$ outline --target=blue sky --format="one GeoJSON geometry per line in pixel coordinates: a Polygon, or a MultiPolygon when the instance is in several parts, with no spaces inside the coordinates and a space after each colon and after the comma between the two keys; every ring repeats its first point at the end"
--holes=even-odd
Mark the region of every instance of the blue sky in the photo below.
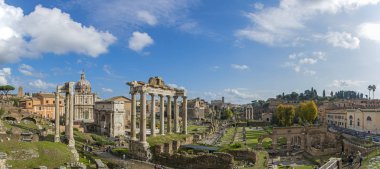
{"type": "Polygon", "coordinates": [[[161,76],[169,85],[187,88],[190,97],[200,97],[209,100],[225,96],[227,101],[238,103],[244,103],[257,99],[266,99],[282,92],[301,91],[314,87],[321,91],[353,90],[368,93],[366,89],[369,84],[380,86],[380,79],[377,74],[380,70],[380,0],[321,0],[317,1],[291,0],[267,0],[263,1],[247,0],[231,0],[227,1],[213,0],[202,1],[198,0],[105,0],[74,0],[70,1],[56,0],[0,0],[0,83],[24,87],[26,92],[53,91],[55,85],[68,81],[78,81],[81,70],[85,70],[87,78],[92,84],[94,91],[104,98],[120,95],[128,95],[129,90],[125,82],[134,80],[147,81],[150,76],[161,76]]]}

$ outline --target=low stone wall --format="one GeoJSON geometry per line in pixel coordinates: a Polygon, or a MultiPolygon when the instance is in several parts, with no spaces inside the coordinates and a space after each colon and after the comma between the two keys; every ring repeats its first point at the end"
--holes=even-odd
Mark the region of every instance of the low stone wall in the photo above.
{"type": "Polygon", "coordinates": [[[311,147],[307,152],[313,156],[319,156],[330,155],[335,154],[339,152],[340,152],[340,148],[339,147],[335,148],[324,148],[323,151],[321,149],[317,149],[313,147],[311,147]]]}
{"type": "Polygon", "coordinates": [[[2,152],[0,152],[0,169],[6,169],[6,164],[7,154],[6,154],[2,152]]]}
{"type": "Polygon", "coordinates": [[[248,150],[230,150],[229,149],[228,154],[231,154],[234,158],[236,160],[242,160],[252,162],[254,164],[256,161],[256,153],[254,151],[248,150]]]}
{"type": "Polygon", "coordinates": [[[221,169],[232,169],[233,167],[233,156],[229,154],[225,153],[214,153],[212,154],[193,155],[181,154],[172,154],[174,155],[166,154],[160,154],[154,157],[154,162],[167,166],[180,169],[216,169],[214,168],[221,169]]]}

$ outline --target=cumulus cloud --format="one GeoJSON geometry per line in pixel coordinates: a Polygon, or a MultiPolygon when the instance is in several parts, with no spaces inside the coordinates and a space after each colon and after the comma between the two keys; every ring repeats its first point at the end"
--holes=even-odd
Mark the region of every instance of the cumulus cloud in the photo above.
{"type": "Polygon", "coordinates": [[[102,91],[106,93],[112,93],[114,91],[112,89],[108,88],[102,88],[102,91]]]}
{"type": "Polygon", "coordinates": [[[133,32],[132,36],[129,40],[129,48],[137,52],[141,52],[144,48],[153,44],[154,43],[153,39],[146,33],[142,32],[135,31],[137,32],[133,32]]]}
{"type": "Polygon", "coordinates": [[[316,74],[317,72],[308,68],[307,69],[307,65],[312,65],[316,64],[321,61],[325,61],[326,59],[326,54],[323,52],[317,51],[319,52],[305,53],[302,52],[298,53],[293,53],[288,56],[288,60],[284,65],[285,67],[289,67],[293,69],[295,72],[304,74],[305,75],[312,76],[316,74]]]}
{"type": "Polygon", "coordinates": [[[246,65],[232,64],[231,64],[231,68],[238,70],[242,70],[242,71],[250,69],[248,68],[250,67],[246,65]]]}
{"type": "Polygon", "coordinates": [[[55,86],[55,84],[49,83],[46,82],[41,80],[42,79],[37,79],[37,80],[30,82],[29,81],[29,86],[30,86],[37,89],[42,89],[46,90],[47,89],[54,88],[55,86]]]}
{"type": "Polygon", "coordinates": [[[107,32],[98,31],[93,26],[84,26],[80,23],[73,21],[69,14],[63,12],[59,9],[55,8],[52,9],[43,7],[39,5],[35,7],[34,11],[27,15],[24,14],[22,9],[6,4],[4,0],[0,0],[0,63],[16,62],[17,61],[24,57],[31,58],[35,58],[44,53],[65,54],[71,52],[96,57],[101,54],[106,53],[108,46],[115,42],[116,38],[111,34],[107,32]]]}
{"type": "Polygon", "coordinates": [[[328,32],[326,36],[325,37],[327,42],[335,47],[339,47],[349,49],[355,49],[359,48],[360,44],[360,42],[359,38],[353,36],[349,33],[345,32],[328,32]]]}
{"type": "Polygon", "coordinates": [[[137,13],[137,17],[142,21],[143,21],[152,26],[156,25],[157,24],[157,20],[156,17],[149,13],[148,11],[142,10],[143,11],[138,11],[137,13]]]}
{"type": "Polygon", "coordinates": [[[307,21],[311,20],[316,16],[325,14],[330,15],[339,13],[343,11],[347,11],[357,9],[364,6],[379,4],[380,0],[338,0],[333,3],[329,0],[308,1],[300,0],[281,0],[278,6],[272,7],[267,7],[257,11],[244,13],[245,15],[251,22],[251,24],[244,28],[237,30],[235,34],[237,37],[246,39],[270,45],[282,44],[285,42],[292,42],[289,44],[298,43],[300,35],[306,37],[310,32],[311,28],[305,33],[300,32],[307,28],[307,21]]]}
{"type": "Polygon", "coordinates": [[[374,23],[366,22],[368,23],[364,23],[360,25],[359,24],[358,30],[359,36],[366,39],[374,41],[378,43],[380,43],[380,23],[374,23]]]}
{"type": "Polygon", "coordinates": [[[11,74],[11,68],[7,67],[5,68],[0,69],[0,85],[4,85],[8,84],[8,79],[7,79],[11,74]]]}

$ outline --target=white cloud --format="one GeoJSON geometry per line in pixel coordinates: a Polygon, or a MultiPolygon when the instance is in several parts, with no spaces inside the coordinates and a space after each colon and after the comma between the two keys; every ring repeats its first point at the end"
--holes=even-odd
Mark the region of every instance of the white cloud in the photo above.
{"type": "Polygon", "coordinates": [[[380,23],[373,23],[367,22],[369,23],[364,23],[360,25],[359,24],[358,30],[359,36],[366,39],[374,41],[378,43],[380,43],[380,23]]]}
{"type": "Polygon", "coordinates": [[[210,67],[211,72],[212,71],[216,71],[220,69],[220,67],[215,65],[215,66],[210,67]]]}
{"type": "Polygon", "coordinates": [[[55,84],[45,82],[40,79],[37,79],[37,80],[30,82],[29,81],[29,86],[30,86],[37,89],[47,89],[54,88],[55,86],[55,84]]]}
{"type": "Polygon", "coordinates": [[[88,14],[88,18],[98,25],[104,27],[118,30],[123,29],[128,31],[135,30],[136,26],[139,27],[143,26],[147,24],[152,25],[156,25],[158,24],[166,26],[172,26],[176,27],[186,20],[188,20],[188,15],[190,7],[196,6],[199,2],[192,0],[123,0],[90,0],[92,1],[84,0],[77,0],[79,1],[67,2],[68,5],[72,5],[74,6],[81,5],[82,9],[86,10],[88,14]]]}
{"type": "Polygon", "coordinates": [[[40,77],[40,78],[44,76],[41,72],[39,72],[35,71],[33,67],[29,65],[23,64],[21,64],[18,69],[19,72],[26,76],[40,77]]]}
{"type": "Polygon", "coordinates": [[[44,53],[65,54],[71,52],[87,55],[94,57],[107,52],[108,46],[112,44],[116,39],[113,35],[107,32],[103,32],[96,30],[93,26],[87,27],[72,20],[69,14],[63,12],[59,9],[55,8],[51,9],[42,7],[41,5],[36,6],[34,10],[30,14],[26,15],[23,14],[23,10],[6,4],[4,0],[0,0],[0,63],[14,62],[19,61],[22,57],[33,58],[38,57],[44,53]]]}
{"type": "Polygon", "coordinates": [[[112,89],[108,88],[102,88],[102,91],[106,93],[112,93],[114,91],[112,89]]]}
{"type": "Polygon", "coordinates": [[[333,82],[328,86],[333,87],[339,88],[350,87],[359,86],[364,84],[368,82],[367,81],[351,80],[333,80],[333,82]]]}
{"type": "Polygon", "coordinates": [[[148,11],[142,10],[137,12],[137,16],[140,20],[145,22],[152,26],[156,25],[157,24],[157,20],[156,17],[151,14],[148,11]]]}
{"type": "Polygon", "coordinates": [[[11,68],[7,67],[5,68],[0,69],[0,85],[4,85],[8,84],[8,79],[7,79],[11,74],[11,68]]]}
{"type": "Polygon", "coordinates": [[[316,64],[321,61],[325,61],[326,59],[326,54],[322,52],[318,51],[319,52],[313,52],[309,54],[301,52],[299,53],[293,53],[288,56],[288,60],[284,65],[285,67],[289,67],[293,69],[295,72],[305,74],[303,75],[311,76],[315,75],[317,72],[308,68],[307,69],[307,65],[312,65],[316,64]]]}
{"type": "Polygon", "coordinates": [[[105,71],[108,75],[112,75],[113,74],[110,66],[108,65],[104,65],[103,67],[103,71],[105,71]]]}
{"type": "Polygon", "coordinates": [[[307,1],[301,0],[282,0],[277,7],[267,7],[257,11],[244,14],[252,23],[245,28],[237,30],[235,34],[238,37],[270,45],[287,44],[292,44],[298,41],[300,36],[307,37],[314,28],[307,29],[304,33],[305,28],[308,28],[307,22],[319,15],[331,15],[339,13],[343,11],[348,11],[360,8],[361,7],[369,5],[374,5],[380,3],[380,0],[337,0],[333,2],[329,0],[307,1]]]}
{"type": "Polygon", "coordinates": [[[264,4],[257,2],[255,3],[254,4],[254,8],[260,10],[262,10],[264,8],[264,4]]]}
{"type": "Polygon", "coordinates": [[[153,39],[146,33],[142,32],[135,31],[137,32],[133,32],[132,36],[129,40],[129,48],[137,52],[141,52],[144,48],[153,44],[154,43],[153,39]]]}
{"type": "Polygon", "coordinates": [[[169,86],[173,88],[176,88],[185,90],[187,89],[183,86],[180,86],[176,84],[166,84],[169,86]]]}
{"type": "Polygon", "coordinates": [[[249,68],[250,67],[246,65],[232,64],[231,63],[231,68],[239,70],[243,70],[241,71],[245,70],[248,70],[249,68]]]}
{"type": "Polygon", "coordinates": [[[207,100],[211,100],[220,99],[224,96],[227,102],[242,104],[249,103],[253,100],[257,99],[260,97],[256,94],[252,94],[248,89],[242,88],[227,88],[220,92],[204,92],[203,95],[207,100]]]}
{"type": "Polygon", "coordinates": [[[360,44],[360,42],[359,38],[353,36],[349,33],[345,32],[328,32],[326,36],[325,37],[327,42],[335,47],[339,47],[349,49],[355,49],[359,48],[360,44]]]}

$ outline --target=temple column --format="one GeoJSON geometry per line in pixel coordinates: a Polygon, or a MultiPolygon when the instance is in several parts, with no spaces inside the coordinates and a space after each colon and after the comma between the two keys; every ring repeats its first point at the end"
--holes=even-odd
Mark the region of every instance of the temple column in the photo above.
{"type": "Polygon", "coordinates": [[[70,133],[69,129],[70,113],[70,96],[68,92],[66,92],[65,103],[65,135],[67,140],[69,137],[69,133],[70,133]]]}
{"type": "Polygon", "coordinates": [[[248,115],[247,108],[244,109],[245,113],[245,120],[248,120],[248,115]]]}
{"type": "Polygon", "coordinates": [[[183,96],[183,107],[182,105],[183,109],[183,118],[182,116],[183,122],[183,134],[188,134],[187,129],[187,97],[185,96],[183,96]]]}
{"type": "Polygon", "coordinates": [[[59,93],[57,89],[57,92],[55,94],[55,137],[54,142],[60,142],[60,126],[59,122],[60,116],[59,109],[60,111],[59,106],[59,93]]]}
{"type": "Polygon", "coordinates": [[[174,97],[174,102],[173,100],[174,106],[174,131],[175,133],[179,133],[180,132],[179,129],[180,131],[179,126],[179,113],[178,106],[177,102],[178,96],[174,96],[173,99],[174,97]]]}
{"type": "Polygon", "coordinates": [[[136,93],[132,92],[131,93],[132,104],[131,109],[132,109],[131,112],[131,140],[137,140],[136,135],[136,93]]]}
{"type": "Polygon", "coordinates": [[[70,107],[69,124],[69,147],[75,147],[75,142],[73,134],[73,129],[74,113],[74,93],[71,89],[71,87],[69,91],[70,97],[70,107]]]}
{"type": "Polygon", "coordinates": [[[159,95],[160,99],[160,134],[163,135],[164,135],[164,125],[165,127],[164,120],[164,113],[165,107],[164,103],[165,104],[164,100],[164,96],[163,95],[159,95]]]}
{"type": "Polygon", "coordinates": [[[115,137],[113,130],[114,132],[114,123],[113,125],[114,120],[113,117],[113,113],[110,113],[110,129],[109,133],[111,137],[115,137]]]}
{"type": "Polygon", "coordinates": [[[140,109],[140,139],[139,141],[144,144],[147,144],[146,139],[146,95],[145,91],[141,91],[140,96],[141,101],[140,106],[141,106],[140,109]]]}
{"type": "Polygon", "coordinates": [[[172,133],[171,128],[172,130],[171,117],[172,113],[171,112],[171,105],[172,107],[171,102],[171,96],[167,96],[167,133],[170,134],[172,133]]]}
{"type": "Polygon", "coordinates": [[[155,130],[156,126],[155,119],[156,114],[155,113],[155,96],[153,93],[149,95],[151,95],[151,136],[155,136],[155,130]]]}

